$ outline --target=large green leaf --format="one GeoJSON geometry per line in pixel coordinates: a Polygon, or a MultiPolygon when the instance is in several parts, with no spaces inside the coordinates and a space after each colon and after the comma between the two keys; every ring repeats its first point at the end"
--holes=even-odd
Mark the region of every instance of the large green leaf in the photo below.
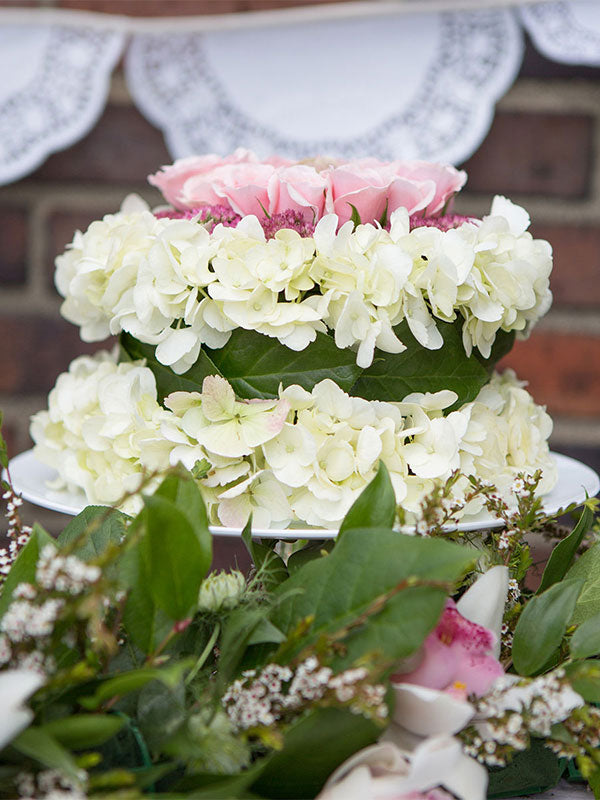
{"type": "MultiPolygon", "coordinates": [[[[274,597],[280,601],[271,614],[271,619],[278,628],[289,634],[304,620],[314,616],[313,624],[300,642],[287,647],[285,658],[289,660],[301,649],[325,633],[333,633],[342,629],[370,608],[375,600],[410,578],[428,581],[455,582],[474,559],[474,553],[470,549],[438,539],[425,539],[408,536],[384,528],[348,529],[328,556],[304,564],[283,584],[275,590],[274,597]]],[[[346,652],[335,660],[335,668],[345,668],[366,654],[377,653],[386,661],[394,662],[413,653],[436,624],[442,610],[445,594],[444,589],[429,585],[417,585],[402,589],[386,602],[382,610],[370,616],[367,624],[354,628],[344,640],[346,652]]]]}
{"type": "Polygon", "coordinates": [[[54,738],[63,746],[76,751],[99,746],[118,733],[124,724],[124,719],[112,714],[78,714],[53,720],[43,725],[41,729],[54,738]]]}
{"type": "Polygon", "coordinates": [[[541,582],[537,592],[539,594],[564,577],[568,571],[582,541],[591,526],[594,516],[593,511],[586,505],[577,524],[569,536],[562,540],[555,546],[545,567],[541,582]]]}
{"type": "Polygon", "coordinates": [[[203,576],[208,572],[212,559],[212,538],[209,528],[208,517],[201,493],[190,473],[180,468],[180,473],[167,476],[156,491],[154,495],[164,497],[174,504],[187,518],[199,543],[202,556],[200,570],[203,576]]]}
{"type": "Polygon", "coordinates": [[[43,729],[31,726],[24,731],[10,744],[21,753],[33,759],[51,769],[55,769],[79,783],[80,777],[80,771],[74,758],[56,739],[43,729]]]}
{"type": "Polygon", "coordinates": [[[104,506],[88,506],[73,519],[63,530],[57,539],[59,546],[65,546],[77,543],[74,552],[79,558],[88,561],[100,556],[110,544],[118,544],[125,533],[127,516],[117,510],[108,508],[104,506]]]}
{"type": "Polygon", "coordinates": [[[541,670],[561,644],[565,632],[571,618],[584,583],[582,579],[568,579],[555,584],[541,594],[534,597],[526,604],[515,629],[512,652],[514,666],[519,675],[530,676],[541,670]]]}
{"type": "Polygon", "coordinates": [[[184,620],[197,604],[199,588],[210,564],[210,558],[207,563],[206,552],[199,541],[192,525],[185,514],[173,503],[161,496],[144,496],[145,509],[142,513],[142,523],[145,529],[145,536],[140,546],[146,548],[146,562],[148,569],[151,593],[158,607],[164,611],[173,621],[184,620]]]}
{"type": "Polygon", "coordinates": [[[570,648],[571,656],[576,659],[585,658],[600,654],[600,612],[584,621],[577,629],[573,635],[570,642],[570,648]]]}
{"type": "Polygon", "coordinates": [[[153,347],[142,344],[127,334],[121,335],[121,347],[130,358],[145,358],[148,366],[155,374],[160,399],[175,390],[200,391],[203,379],[208,375],[220,374],[227,378],[238,396],[244,398],[273,398],[278,396],[279,385],[299,384],[309,391],[320,381],[326,378],[332,379],[344,390],[349,390],[363,371],[356,364],[356,355],[353,351],[338,349],[332,337],[319,333],[315,341],[302,351],[295,351],[283,345],[277,340],[252,331],[248,331],[240,328],[233,331],[231,338],[223,348],[216,350],[203,348],[197,361],[192,368],[182,375],[176,377],[171,369],[163,366],[156,360],[153,347]]]}
{"type": "Polygon", "coordinates": [[[377,527],[392,528],[396,514],[396,502],[394,490],[385,464],[381,460],[376,475],[355,501],[344,518],[340,527],[338,535],[351,528],[362,528],[377,527]]]}
{"type": "Polygon", "coordinates": [[[30,583],[34,582],[38,557],[45,544],[54,544],[52,537],[40,526],[35,523],[30,539],[20,552],[4,582],[0,596],[0,617],[5,613],[11,602],[13,593],[16,587],[23,582],[30,583]]]}
{"type": "Polygon", "coordinates": [[[405,320],[394,330],[407,349],[401,353],[393,354],[376,351],[373,363],[362,375],[352,388],[351,393],[372,400],[400,401],[411,392],[434,392],[446,389],[454,390],[458,396],[457,406],[474,399],[480,390],[489,380],[488,368],[473,354],[468,358],[465,354],[461,331],[463,320],[452,323],[436,322],[444,341],[443,346],[437,350],[428,350],[415,340],[405,320]]]}
{"type": "Polygon", "coordinates": [[[282,750],[272,755],[256,782],[252,784],[252,789],[265,798],[310,798],[315,796],[334,769],[354,753],[375,741],[381,733],[381,728],[359,714],[354,714],[349,711],[335,708],[321,708],[313,711],[293,724],[286,732],[282,750]]]}
{"type": "Polygon", "coordinates": [[[600,613],[600,544],[596,544],[582,555],[569,570],[567,574],[567,578],[583,579],[584,583],[583,588],[579,596],[571,622],[579,624],[600,613]]]}
{"type": "Polygon", "coordinates": [[[529,749],[518,753],[507,767],[501,768],[492,768],[489,772],[489,783],[487,793],[489,800],[496,798],[507,798],[540,793],[552,788],[558,783],[564,771],[566,764],[565,760],[561,760],[545,746],[542,740],[533,738],[529,749]]]}

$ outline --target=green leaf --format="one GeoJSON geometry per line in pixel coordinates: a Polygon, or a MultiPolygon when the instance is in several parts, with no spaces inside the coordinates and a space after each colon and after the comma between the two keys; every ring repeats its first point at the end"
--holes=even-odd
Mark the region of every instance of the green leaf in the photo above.
{"type": "Polygon", "coordinates": [[[183,675],[193,663],[193,659],[186,659],[162,668],[150,667],[145,667],[106,678],[96,689],[93,695],[80,698],[79,702],[85,708],[92,710],[97,708],[104,702],[116,696],[120,697],[137,691],[153,680],[160,681],[169,688],[174,688],[182,679],[183,675]]]}
{"type": "Polygon", "coordinates": [[[163,402],[164,398],[171,393],[177,391],[184,391],[188,392],[201,391],[202,380],[208,375],[216,375],[220,374],[219,370],[207,354],[207,350],[203,348],[194,366],[183,375],[176,375],[171,368],[160,363],[155,357],[155,348],[150,345],[141,343],[133,337],[126,333],[122,333],[120,337],[120,361],[146,359],[146,364],[152,371],[156,379],[159,402],[163,402]]]}
{"type": "Polygon", "coordinates": [[[123,615],[123,624],[126,631],[136,645],[145,653],[152,653],[165,638],[172,627],[172,621],[158,605],[151,590],[151,576],[145,544],[143,540],[124,552],[118,563],[120,585],[128,592],[127,600],[123,615]]]}
{"type": "Polygon", "coordinates": [[[254,629],[247,641],[248,646],[256,644],[272,643],[279,644],[286,639],[285,634],[278,628],[265,618],[260,621],[254,629]]]}
{"type": "Polygon", "coordinates": [[[55,544],[54,539],[40,526],[35,523],[30,539],[20,552],[5,580],[0,596],[0,617],[5,613],[12,600],[12,596],[15,589],[21,582],[31,583],[35,580],[36,568],[40,552],[46,544],[55,544]]]}
{"type": "Polygon", "coordinates": [[[486,369],[490,377],[497,362],[510,352],[514,344],[515,338],[515,331],[507,332],[499,329],[496,333],[496,337],[491,349],[491,353],[488,359],[483,357],[477,348],[474,348],[473,353],[486,369]]]}
{"type": "Polygon", "coordinates": [[[172,502],[156,494],[152,496],[144,496],[144,508],[140,515],[145,529],[145,535],[140,544],[145,551],[150,593],[158,608],[162,609],[173,621],[184,620],[197,605],[199,588],[208,568],[205,548],[201,544],[192,525],[185,514],[172,502]]]}
{"type": "Polygon", "coordinates": [[[250,787],[264,798],[304,798],[315,797],[333,770],[350,756],[375,741],[381,733],[381,728],[359,714],[336,708],[315,709],[290,726],[286,732],[282,750],[273,754],[258,779],[250,787]]]}
{"type": "Polygon", "coordinates": [[[119,544],[126,531],[126,522],[129,518],[120,511],[102,506],[88,506],[67,524],[57,539],[58,545],[64,547],[78,542],[73,554],[85,561],[89,561],[100,556],[110,544],[119,544]]]}
{"type": "MultiPolygon", "coordinates": [[[[342,629],[371,607],[373,602],[408,579],[416,578],[425,581],[455,582],[474,560],[473,550],[438,539],[425,539],[404,535],[384,528],[348,529],[328,557],[318,559],[304,565],[273,593],[275,598],[280,600],[270,615],[271,622],[289,635],[303,621],[314,616],[314,620],[305,637],[287,649],[284,657],[289,661],[304,647],[312,643],[322,634],[333,633],[342,629]]],[[[446,594],[442,588],[422,585],[404,589],[388,600],[382,611],[371,616],[366,624],[351,631],[344,641],[346,653],[336,658],[335,669],[345,668],[366,654],[379,653],[383,661],[394,662],[415,652],[435,625],[442,610],[446,594]]]]}
{"type": "Polygon", "coordinates": [[[266,617],[268,609],[267,607],[251,608],[240,607],[231,613],[224,628],[220,646],[221,653],[217,678],[217,692],[219,695],[235,676],[250,640],[255,631],[266,617]]]}
{"type": "Polygon", "coordinates": [[[156,361],[153,347],[141,344],[131,337],[122,334],[121,345],[132,358],[146,358],[147,365],[155,375],[160,399],[175,390],[201,391],[202,381],[208,375],[221,374],[230,382],[237,396],[244,398],[274,398],[278,396],[279,385],[299,384],[309,392],[321,379],[330,378],[347,392],[363,371],[356,364],[356,354],[351,350],[337,348],[333,337],[317,332],[316,340],[302,351],[295,351],[279,343],[277,339],[239,328],[233,331],[228,343],[222,348],[217,350],[203,349],[196,364],[182,376],[175,376],[173,372],[156,361]]]}
{"type": "Polygon", "coordinates": [[[543,593],[530,599],[523,611],[515,628],[512,651],[513,663],[518,674],[525,676],[530,676],[541,670],[560,645],[575,608],[580,593],[584,584],[583,580],[569,579],[553,585],[543,593]]]}
{"type": "Polygon", "coordinates": [[[400,401],[411,392],[435,392],[445,389],[454,390],[458,396],[456,407],[473,400],[489,379],[488,370],[474,354],[467,358],[464,349],[461,331],[463,320],[459,319],[453,323],[435,321],[445,343],[439,350],[427,350],[413,336],[406,321],[395,327],[394,331],[407,348],[402,353],[391,354],[376,350],[373,364],[362,374],[349,393],[371,400],[400,401]]]}
{"type": "Polygon", "coordinates": [[[181,468],[180,474],[174,474],[167,476],[156,491],[154,496],[161,496],[172,502],[187,518],[198,541],[202,552],[202,559],[200,569],[203,578],[208,572],[212,561],[212,537],[210,532],[207,511],[200,491],[190,473],[181,468]]]}
{"type": "Polygon", "coordinates": [[[394,490],[385,464],[380,460],[377,474],[352,505],[341,524],[338,536],[350,528],[368,528],[373,527],[392,528],[396,514],[396,502],[394,490]]]}
{"type": "Polygon", "coordinates": [[[583,697],[584,700],[589,703],[600,703],[600,661],[595,659],[591,660],[579,661],[565,664],[564,668],[574,690],[583,697]]]}
{"type": "Polygon", "coordinates": [[[570,642],[570,650],[572,658],[585,658],[600,654],[600,613],[587,619],[579,626],[573,635],[570,642]]]}
{"type": "Polygon", "coordinates": [[[58,770],[74,780],[76,784],[80,783],[80,772],[72,755],[54,738],[45,730],[32,726],[25,730],[11,743],[14,748],[27,757],[31,758],[49,768],[58,770]]]}
{"type": "Polygon", "coordinates": [[[287,567],[290,575],[294,574],[300,567],[309,562],[329,554],[334,546],[334,540],[312,540],[304,547],[296,551],[290,555],[287,561],[287,567]]]}
{"type": "Polygon", "coordinates": [[[487,793],[488,799],[514,797],[539,793],[555,787],[564,772],[566,763],[545,747],[543,740],[539,739],[532,739],[530,748],[523,752],[518,753],[507,767],[501,768],[490,768],[489,773],[489,782],[487,793]]]}
{"type": "Polygon", "coordinates": [[[557,544],[553,550],[546,565],[537,594],[541,593],[565,576],[574,559],[581,542],[591,526],[594,517],[592,509],[585,506],[578,522],[571,534],[557,544]]]}
{"type": "Polygon", "coordinates": [[[352,203],[348,203],[352,210],[351,216],[351,220],[354,226],[355,230],[357,226],[362,224],[360,215],[356,207],[352,203]]]}
{"type": "Polygon", "coordinates": [[[288,571],[284,561],[274,550],[276,541],[272,540],[270,544],[260,543],[252,539],[251,530],[251,519],[249,519],[242,533],[242,539],[254,563],[256,570],[261,573],[261,580],[268,592],[287,579],[288,575],[288,571]]]}
{"type": "Polygon", "coordinates": [[[567,573],[567,578],[578,579],[583,579],[584,584],[571,620],[572,624],[578,624],[600,613],[600,543],[592,547],[580,556],[567,573]]]}
{"type": "Polygon", "coordinates": [[[81,750],[100,746],[119,732],[124,724],[125,720],[113,714],[80,714],[53,720],[41,726],[41,729],[65,747],[74,750],[81,750]]]}

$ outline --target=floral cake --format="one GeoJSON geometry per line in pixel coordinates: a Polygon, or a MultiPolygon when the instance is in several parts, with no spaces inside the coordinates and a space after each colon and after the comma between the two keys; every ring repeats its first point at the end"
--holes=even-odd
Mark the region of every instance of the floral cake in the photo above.
{"type": "Polygon", "coordinates": [[[177,462],[191,470],[201,486],[213,524],[241,528],[251,514],[257,528],[297,525],[336,527],[383,461],[394,486],[400,522],[418,519],[423,499],[453,475],[452,494],[467,515],[479,511],[478,499],[469,499],[470,476],[493,483],[506,496],[517,474],[543,471],[538,491],[549,492],[557,477],[547,442],[553,423],[512,372],[494,373],[495,362],[550,308],[551,245],[531,237],[527,212],[504,197],[496,197],[484,219],[452,214],[452,199],[465,183],[466,174],[446,165],[366,159],[345,164],[323,158],[296,164],[278,157],[261,161],[250,151],[240,150],[225,158],[212,155],[182,159],[149,177],[168,203],[152,210],[138,197],[126,197],[121,210],[89,225],[56,260],[56,285],[63,298],[62,313],[89,342],[119,335],[119,349],[75,360],[50,393],[48,410],[36,414],[31,422],[37,457],[57,470],[56,487],[82,488],[89,503],[129,504],[125,495],[177,462]]]}

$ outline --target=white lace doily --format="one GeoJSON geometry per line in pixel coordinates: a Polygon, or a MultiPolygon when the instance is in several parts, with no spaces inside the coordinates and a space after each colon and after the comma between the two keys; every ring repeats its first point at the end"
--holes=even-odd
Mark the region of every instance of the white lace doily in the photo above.
{"type": "Polygon", "coordinates": [[[559,2],[542,3],[522,8],[520,12],[523,22],[537,47],[543,55],[553,60],[570,64],[583,64],[600,67],[600,0],[574,0],[570,2],[563,1],[559,2]]]}
{"type": "Polygon", "coordinates": [[[422,14],[316,22],[266,28],[201,33],[135,36],[126,60],[127,81],[136,104],[153,123],[163,129],[172,155],[178,157],[200,152],[226,153],[238,146],[250,147],[263,157],[274,152],[298,159],[320,153],[349,157],[372,155],[382,158],[420,158],[458,163],[468,157],[482,141],[491,123],[494,103],[514,81],[522,59],[522,31],[511,10],[422,14]]]}
{"type": "Polygon", "coordinates": [[[32,171],[52,152],[66,147],[84,136],[98,119],[105,105],[111,73],[123,49],[124,36],[120,33],[82,28],[36,26],[0,26],[0,93],[0,184],[12,181],[32,171]]]}

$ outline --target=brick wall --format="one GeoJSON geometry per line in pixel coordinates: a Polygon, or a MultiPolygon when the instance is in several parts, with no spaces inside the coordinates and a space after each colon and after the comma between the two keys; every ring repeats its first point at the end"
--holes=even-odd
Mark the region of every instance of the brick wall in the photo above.
{"type": "MultiPolygon", "coordinates": [[[[545,403],[555,419],[554,449],[573,454],[600,470],[600,106],[600,70],[564,66],[546,61],[528,45],[522,70],[515,85],[501,101],[488,136],[476,154],[465,164],[470,179],[458,203],[457,211],[484,214],[494,193],[503,193],[525,205],[534,220],[533,233],[551,241],[555,249],[555,267],[552,280],[555,306],[527,342],[519,343],[505,361],[527,380],[537,401],[545,403]]],[[[137,191],[151,203],[159,202],[159,195],[145,184],[145,176],[170,159],[160,132],[149,124],[132,105],[120,72],[114,75],[108,107],[90,135],[69,149],[51,156],[35,173],[0,190],[0,406],[5,412],[5,434],[13,454],[29,447],[28,415],[45,406],[46,395],[58,375],[76,355],[102,347],[80,343],[77,329],[59,318],[60,301],[52,286],[53,260],[71,238],[75,228],[85,228],[90,221],[116,209],[127,192],[137,191]]],[[[254,10],[294,4],[267,0],[102,0],[44,0],[30,5],[50,5],[135,14],[188,14],[254,10]]]]}

